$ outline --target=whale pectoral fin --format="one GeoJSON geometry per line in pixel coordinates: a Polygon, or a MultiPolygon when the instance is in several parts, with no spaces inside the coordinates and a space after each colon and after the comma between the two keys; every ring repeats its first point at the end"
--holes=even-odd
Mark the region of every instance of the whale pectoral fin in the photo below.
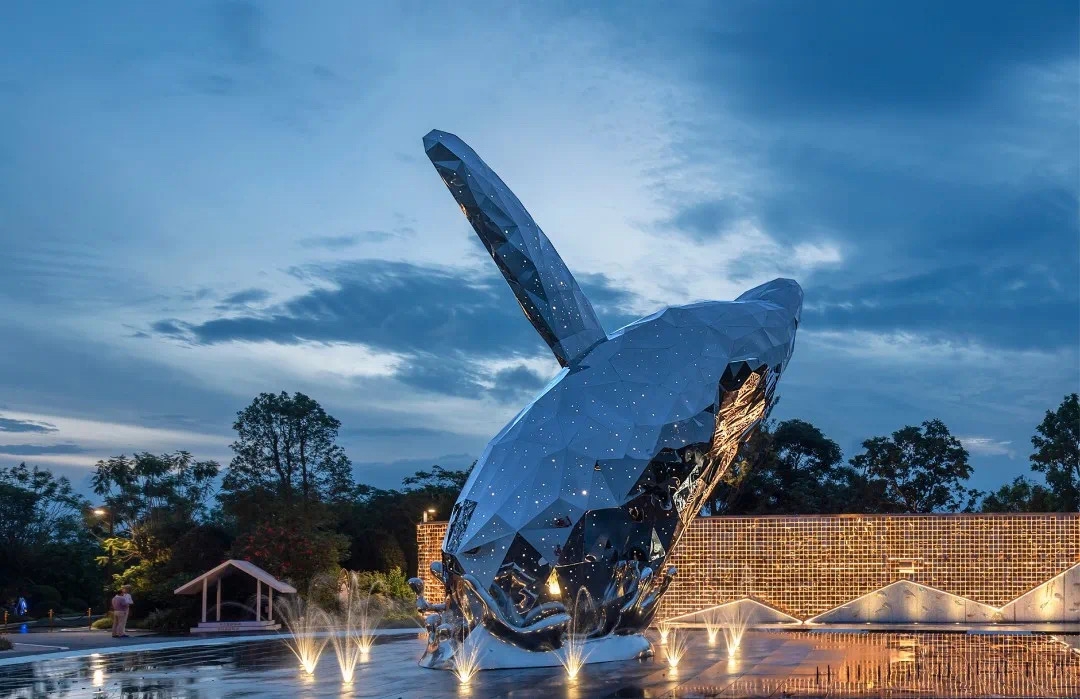
{"type": "Polygon", "coordinates": [[[549,240],[514,194],[490,167],[462,140],[452,134],[434,130],[423,138],[426,153],[513,291],[524,313],[564,367],[574,363],[607,337],[586,296],[549,240]]]}

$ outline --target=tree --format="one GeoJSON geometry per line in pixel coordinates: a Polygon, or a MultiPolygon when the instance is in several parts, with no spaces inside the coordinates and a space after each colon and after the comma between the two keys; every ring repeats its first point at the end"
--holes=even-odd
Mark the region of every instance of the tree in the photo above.
{"type": "Polygon", "coordinates": [[[40,598],[30,600],[36,607],[41,603],[74,610],[84,613],[86,592],[101,581],[94,560],[98,548],[82,523],[88,504],[84,498],[75,493],[67,478],[54,476],[50,471],[22,463],[14,467],[0,468],[0,592],[4,597],[21,594],[40,598]],[[36,593],[46,589],[52,592],[50,599],[46,600],[36,593]]]}
{"type": "Polygon", "coordinates": [[[908,426],[896,431],[889,437],[876,437],[863,442],[864,453],[855,456],[850,463],[866,481],[866,497],[869,501],[871,511],[924,513],[964,509],[970,511],[978,494],[961,483],[972,475],[967,452],[941,420],[933,419],[922,423],[921,427],[908,426]]]}
{"type": "Polygon", "coordinates": [[[1080,401],[1076,392],[1066,396],[1055,412],[1047,411],[1042,422],[1036,429],[1037,433],[1031,440],[1036,451],[1031,455],[1031,468],[1044,474],[1048,486],[1058,500],[1062,510],[1080,511],[1080,401]]]}
{"type": "Polygon", "coordinates": [[[351,554],[343,565],[354,570],[388,570],[407,563],[409,574],[415,574],[419,565],[426,565],[429,561],[417,562],[416,525],[422,521],[425,511],[434,510],[436,516],[448,516],[469,474],[468,470],[451,470],[435,465],[428,471],[419,471],[403,479],[403,490],[385,490],[361,486],[360,497],[341,512],[339,529],[352,540],[351,554]]]}
{"type": "Polygon", "coordinates": [[[1022,476],[1018,476],[1012,483],[1001,486],[998,490],[988,494],[982,501],[980,510],[987,513],[1010,512],[1050,512],[1059,509],[1059,502],[1055,494],[1043,485],[1034,483],[1022,476]]]}
{"type": "Polygon", "coordinates": [[[834,441],[828,438],[815,426],[805,421],[795,419],[777,423],[763,423],[740,452],[739,456],[707,501],[706,507],[711,514],[806,514],[850,511],[856,500],[853,493],[860,489],[861,479],[853,469],[842,462],[842,451],[834,441]]]}
{"type": "Polygon", "coordinates": [[[231,556],[252,561],[277,577],[291,582],[297,589],[306,590],[314,579],[321,574],[334,572],[348,549],[348,538],[340,534],[319,529],[309,529],[280,525],[269,522],[260,522],[252,531],[242,534],[234,541],[231,556]]]}
{"type": "Polygon", "coordinates": [[[314,400],[299,392],[289,396],[285,391],[279,394],[263,393],[256,397],[248,407],[239,411],[233,427],[238,435],[232,446],[235,455],[231,462],[223,483],[227,495],[255,496],[263,500],[279,499],[289,506],[299,500],[305,509],[310,503],[348,499],[354,490],[350,462],[343,449],[336,443],[340,422],[329,414],[314,400]]]}
{"type": "Polygon", "coordinates": [[[74,492],[69,480],[65,477],[56,478],[50,471],[36,467],[29,469],[24,462],[14,467],[0,468],[0,487],[4,495],[0,497],[0,540],[8,547],[28,546],[33,547],[42,546],[48,543],[63,543],[78,539],[82,531],[82,513],[87,506],[86,500],[74,492]]]}
{"type": "Polygon", "coordinates": [[[207,515],[206,504],[212,494],[220,467],[215,461],[197,461],[186,450],[158,455],[138,452],[129,458],[123,455],[98,462],[92,480],[93,491],[104,498],[108,530],[103,532],[103,520],[96,522],[106,554],[98,559],[110,571],[113,564],[120,563],[125,569],[112,577],[114,584],[131,584],[142,597],[141,611],[149,611],[153,605],[168,605],[172,598],[169,585],[178,573],[170,563],[176,544],[207,515]]]}

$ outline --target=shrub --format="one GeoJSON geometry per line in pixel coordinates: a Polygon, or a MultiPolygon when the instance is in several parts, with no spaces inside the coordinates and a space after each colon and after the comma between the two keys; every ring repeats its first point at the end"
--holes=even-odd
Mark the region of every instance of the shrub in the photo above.
{"type": "Polygon", "coordinates": [[[58,613],[62,605],[62,598],[60,592],[54,587],[47,585],[35,585],[30,588],[29,594],[30,610],[32,615],[39,617],[43,617],[47,616],[50,609],[54,610],[54,613],[58,613]]]}
{"type": "Polygon", "coordinates": [[[399,567],[393,567],[388,572],[376,571],[358,571],[357,576],[357,583],[360,589],[385,596],[391,599],[413,601],[415,596],[408,584],[405,574],[399,567]]]}
{"type": "Polygon", "coordinates": [[[339,562],[344,558],[348,548],[348,539],[342,535],[315,528],[293,527],[264,522],[256,526],[252,532],[239,536],[233,543],[231,558],[249,560],[280,579],[289,581],[299,589],[306,589],[319,575],[335,573],[339,562]]]}
{"type": "Polygon", "coordinates": [[[76,597],[72,597],[64,600],[63,606],[65,610],[69,610],[79,615],[85,615],[87,609],[89,605],[87,603],[84,599],[76,597]]]}
{"type": "Polygon", "coordinates": [[[195,625],[196,620],[188,608],[166,608],[152,611],[143,622],[142,626],[147,629],[160,632],[170,632],[185,631],[195,625]]]}
{"type": "Polygon", "coordinates": [[[104,630],[111,629],[113,624],[111,613],[108,613],[103,617],[96,620],[91,624],[91,628],[97,630],[104,630]]]}
{"type": "Polygon", "coordinates": [[[13,646],[12,642],[4,636],[0,636],[0,651],[12,650],[13,646]]]}

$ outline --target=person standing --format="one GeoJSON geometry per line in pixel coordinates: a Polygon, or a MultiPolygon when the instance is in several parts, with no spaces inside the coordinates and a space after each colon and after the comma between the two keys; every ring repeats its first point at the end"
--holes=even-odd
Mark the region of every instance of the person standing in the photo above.
{"type": "Polygon", "coordinates": [[[118,593],[112,598],[111,605],[113,618],[112,635],[115,638],[125,638],[129,636],[126,633],[126,624],[130,608],[133,604],[133,600],[130,594],[132,587],[129,585],[124,585],[118,593]]]}

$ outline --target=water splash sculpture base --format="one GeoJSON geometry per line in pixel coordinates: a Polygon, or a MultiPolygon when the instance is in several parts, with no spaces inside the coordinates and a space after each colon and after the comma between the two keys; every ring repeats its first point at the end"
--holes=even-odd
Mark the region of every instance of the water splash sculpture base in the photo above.
{"type": "MultiPolygon", "coordinates": [[[[452,654],[456,651],[476,655],[476,670],[557,667],[562,664],[557,652],[537,652],[524,649],[492,635],[482,626],[478,626],[467,637],[461,646],[448,646],[445,653],[425,653],[419,666],[434,669],[453,670],[452,654]]],[[[622,635],[602,637],[586,641],[583,647],[584,660],[588,664],[639,659],[652,656],[653,650],[649,641],[641,634],[622,635]]]]}

